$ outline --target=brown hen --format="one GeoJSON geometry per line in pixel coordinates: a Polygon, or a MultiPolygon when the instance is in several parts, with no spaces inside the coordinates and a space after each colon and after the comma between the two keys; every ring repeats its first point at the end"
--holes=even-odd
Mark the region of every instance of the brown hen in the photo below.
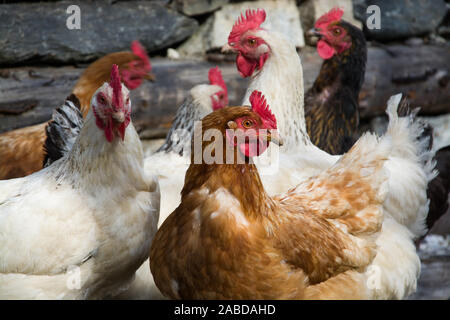
{"type": "MultiPolygon", "coordinates": [[[[108,54],[92,63],[83,73],[71,92],[76,95],[80,101],[83,116],[86,116],[89,110],[90,100],[95,91],[105,82],[109,80],[111,68],[113,64],[117,64],[121,72],[120,76],[123,83],[131,90],[136,89],[142,83],[143,79],[154,79],[150,73],[151,69],[150,61],[144,49],[138,41],[134,41],[131,47],[132,51],[127,51],[108,54]]],[[[44,161],[44,144],[46,137],[45,129],[48,122],[43,123],[6,132],[0,135],[0,180],[22,177],[42,169],[44,161]]]]}
{"type": "Polygon", "coordinates": [[[181,204],[165,221],[154,238],[150,254],[150,266],[156,284],[165,296],[176,299],[358,299],[369,297],[363,272],[376,255],[375,239],[381,227],[383,215],[380,205],[384,198],[382,187],[386,180],[383,165],[388,150],[366,148],[364,141],[357,145],[334,166],[318,176],[307,180],[284,195],[272,198],[265,192],[256,168],[250,159],[263,153],[270,141],[280,142],[276,129],[276,122],[262,95],[256,90],[250,98],[252,107],[229,107],[213,112],[203,119],[201,133],[214,128],[221,133],[221,138],[203,140],[198,134],[192,139],[202,139],[202,156],[207,151],[223,164],[211,163],[202,159],[201,163],[195,164],[196,156],[193,149],[190,166],[186,174],[181,204]],[[226,164],[227,152],[230,148],[235,162],[226,164]]]}

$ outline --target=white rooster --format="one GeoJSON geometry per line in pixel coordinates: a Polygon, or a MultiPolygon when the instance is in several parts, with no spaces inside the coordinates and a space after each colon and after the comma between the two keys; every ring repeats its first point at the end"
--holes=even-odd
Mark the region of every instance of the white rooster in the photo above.
{"type": "MultiPolygon", "coordinates": [[[[79,136],[70,152],[47,168],[23,178],[0,181],[0,299],[91,299],[113,297],[128,287],[137,269],[147,258],[152,239],[156,232],[159,213],[160,192],[157,180],[144,172],[142,144],[130,120],[131,108],[128,89],[121,84],[117,65],[113,65],[110,83],[103,84],[96,92],[91,101],[91,108],[79,136]]],[[[75,106],[68,101],[63,108],[69,110],[75,106]]]]}
{"type": "MultiPolygon", "coordinates": [[[[279,170],[274,174],[261,176],[265,188],[271,195],[285,192],[308,177],[316,175],[327,169],[338,160],[340,156],[332,156],[313,145],[306,132],[304,112],[303,75],[301,62],[294,46],[283,35],[263,29],[259,26],[265,21],[265,10],[250,10],[236,22],[223,49],[237,52],[237,68],[243,77],[252,77],[242,104],[249,105],[249,97],[254,90],[263,91],[267,100],[278,121],[278,129],[286,144],[281,149],[279,170]]],[[[408,118],[391,118],[388,130],[395,146],[385,164],[389,174],[387,199],[383,204],[384,220],[381,234],[377,241],[378,253],[371,268],[366,273],[373,283],[370,287],[373,299],[404,298],[415,291],[418,277],[420,273],[420,260],[416,252],[413,240],[425,233],[425,222],[428,211],[427,184],[435,175],[434,164],[431,160],[432,153],[426,151],[426,141],[418,142],[417,138],[421,133],[422,127],[412,126],[407,130],[397,129],[408,127],[406,123],[402,125],[396,125],[398,121],[409,121],[408,118]]],[[[392,101],[391,105],[396,105],[399,101],[392,101]]]]}

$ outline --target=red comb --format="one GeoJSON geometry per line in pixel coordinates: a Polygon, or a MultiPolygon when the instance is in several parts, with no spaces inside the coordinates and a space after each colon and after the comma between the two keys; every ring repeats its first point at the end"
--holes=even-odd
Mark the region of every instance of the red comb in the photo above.
{"type": "Polygon", "coordinates": [[[276,129],[277,127],[276,119],[272,112],[271,111],[269,105],[268,106],[264,96],[260,91],[254,90],[256,91],[253,91],[249,99],[253,110],[254,111],[260,116],[263,122],[267,127],[269,129],[276,129]]]}
{"type": "Polygon", "coordinates": [[[111,71],[111,77],[109,85],[112,87],[113,91],[113,107],[117,109],[118,109],[122,108],[123,104],[122,90],[122,86],[119,73],[119,69],[117,65],[113,63],[111,71]]]}
{"type": "Polygon", "coordinates": [[[140,42],[136,40],[132,42],[131,47],[132,52],[141,59],[144,63],[144,64],[148,66],[148,71],[152,70],[151,69],[151,65],[150,60],[145,49],[140,43],[140,42]]]}
{"type": "Polygon", "coordinates": [[[228,43],[233,43],[237,42],[242,34],[249,30],[258,29],[263,22],[264,22],[266,17],[266,13],[264,9],[260,9],[254,10],[248,9],[245,13],[245,17],[241,12],[241,15],[235,23],[229,35],[228,39],[228,43]]]}
{"type": "Polygon", "coordinates": [[[332,9],[328,12],[322,15],[315,23],[315,28],[322,28],[332,22],[339,21],[342,17],[344,13],[344,11],[340,8],[336,8],[338,7],[332,9]]]}
{"type": "Polygon", "coordinates": [[[211,85],[217,85],[223,88],[226,93],[227,93],[227,88],[222,76],[221,71],[219,68],[220,67],[210,68],[208,75],[209,81],[211,85]]]}

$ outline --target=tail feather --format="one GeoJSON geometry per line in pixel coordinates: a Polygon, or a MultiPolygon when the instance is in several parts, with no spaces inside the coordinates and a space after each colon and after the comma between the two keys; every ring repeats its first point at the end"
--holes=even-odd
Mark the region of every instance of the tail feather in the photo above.
{"type": "MultiPolygon", "coordinates": [[[[429,124],[422,123],[423,127],[423,131],[417,139],[424,141],[425,148],[429,151],[424,158],[426,167],[428,161],[431,164],[436,163],[437,175],[428,183],[427,190],[427,196],[429,200],[429,209],[426,221],[426,225],[429,231],[434,224],[441,216],[447,212],[449,206],[447,202],[450,184],[450,146],[443,148],[436,152],[433,162],[429,160],[433,146],[433,127],[429,124]]],[[[414,109],[411,113],[408,100],[405,95],[401,100],[398,109],[398,116],[410,116],[412,113],[414,117],[418,113],[419,108],[414,109]]]]}
{"type": "Polygon", "coordinates": [[[73,94],[71,94],[62,106],[55,109],[52,116],[52,120],[48,124],[46,128],[46,138],[44,146],[45,155],[44,162],[44,168],[62,157],[70,151],[83,125],[83,118],[80,107],[80,103],[77,97],[73,94]]]}
{"type": "Polygon", "coordinates": [[[409,109],[409,105],[405,99],[402,103],[401,93],[389,98],[387,112],[389,119],[389,123],[387,133],[394,141],[394,149],[392,154],[395,156],[408,157],[411,159],[418,157],[422,163],[428,182],[438,175],[435,169],[435,161],[432,160],[435,153],[432,149],[433,135],[433,131],[432,127],[416,119],[418,113],[421,108],[409,109]],[[405,105],[405,100],[408,110],[404,116],[399,115],[397,108],[405,105]]]}
{"type": "Polygon", "coordinates": [[[390,98],[388,102],[387,113],[389,117],[389,123],[387,133],[380,139],[391,145],[388,158],[384,165],[388,173],[388,189],[387,196],[383,204],[384,219],[381,233],[376,241],[378,248],[377,254],[372,264],[366,271],[366,275],[371,282],[371,288],[372,298],[383,299],[403,299],[416,290],[417,282],[420,272],[420,260],[413,241],[426,233],[426,219],[428,211],[429,202],[426,191],[428,184],[435,176],[434,164],[430,148],[430,137],[425,133],[423,124],[415,118],[418,110],[411,110],[405,101],[401,101],[401,95],[397,95],[390,98]]]}
{"type": "Polygon", "coordinates": [[[386,209],[395,220],[401,224],[405,225],[416,238],[424,234],[427,228],[425,223],[428,212],[429,200],[427,200],[426,189],[428,183],[436,177],[435,162],[433,159],[434,152],[430,149],[430,136],[426,132],[424,124],[415,118],[419,109],[409,110],[405,113],[403,110],[399,111],[407,116],[399,117],[398,111],[398,107],[401,100],[401,94],[389,98],[387,112],[389,119],[389,125],[384,139],[392,139],[393,146],[387,166],[391,174],[390,185],[390,193],[385,205],[386,209]]]}

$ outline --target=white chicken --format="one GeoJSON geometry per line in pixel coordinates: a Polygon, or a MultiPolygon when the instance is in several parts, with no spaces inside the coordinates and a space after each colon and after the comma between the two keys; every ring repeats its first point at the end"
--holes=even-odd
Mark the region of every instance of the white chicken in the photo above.
{"type": "MultiPolygon", "coordinates": [[[[128,89],[121,84],[117,65],[113,65],[110,83],[103,84],[96,92],[91,101],[91,108],[79,136],[70,152],[47,168],[23,178],[0,181],[0,299],[92,299],[112,297],[126,289],[134,278],[135,271],[147,259],[152,239],[156,232],[159,213],[160,192],[157,180],[144,172],[142,144],[130,120],[131,108],[128,89]]],[[[68,101],[63,108],[74,108],[73,104],[68,101]]]]}
{"type": "MultiPolygon", "coordinates": [[[[254,90],[262,91],[278,121],[278,129],[285,140],[285,144],[281,149],[279,169],[270,175],[260,175],[265,188],[271,195],[285,192],[305,179],[318,174],[333,165],[340,157],[329,155],[312,144],[306,132],[304,112],[303,75],[301,62],[295,48],[283,35],[260,28],[265,19],[265,10],[248,11],[236,22],[223,49],[238,52],[236,63],[241,76],[252,77],[242,104],[249,105],[249,97],[254,90]]],[[[404,119],[391,119],[388,131],[397,147],[393,149],[385,165],[389,174],[387,200],[382,204],[385,216],[381,234],[376,242],[379,247],[378,253],[371,268],[366,272],[373,275],[372,297],[380,299],[403,298],[415,291],[418,277],[420,273],[420,260],[416,252],[413,240],[423,234],[426,228],[424,223],[428,210],[428,202],[426,192],[427,184],[435,175],[434,164],[431,160],[432,153],[425,150],[426,141],[418,143],[416,139],[422,129],[413,125],[411,130],[395,130],[397,121],[408,121],[404,119]]]]}

